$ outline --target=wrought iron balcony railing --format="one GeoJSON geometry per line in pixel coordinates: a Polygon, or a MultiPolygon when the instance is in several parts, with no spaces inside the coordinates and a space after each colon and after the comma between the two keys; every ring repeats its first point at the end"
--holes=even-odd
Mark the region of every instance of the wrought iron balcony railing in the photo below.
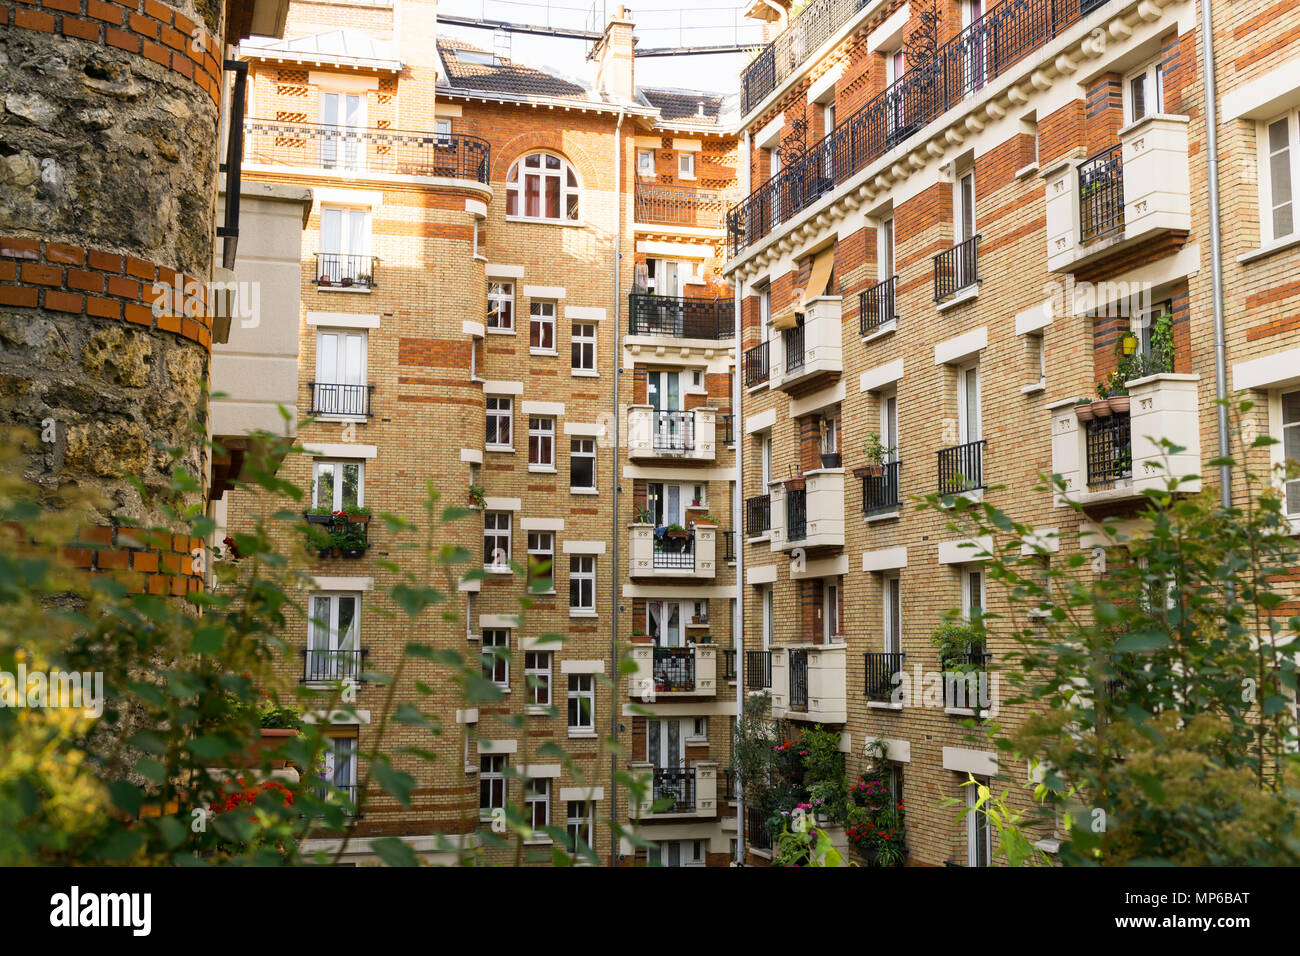
{"type": "Polygon", "coordinates": [[[695,537],[693,531],[684,537],[671,535],[665,532],[656,536],[654,541],[653,564],[655,569],[690,571],[695,570],[695,537]]]}
{"type": "Polygon", "coordinates": [[[1087,467],[1087,484],[1090,489],[1101,490],[1114,487],[1117,481],[1133,477],[1133,462],[1131,438],[1131,419],[1129,414],[1123,413],[1090,420],[1085,423],[1087,467]]]}
{"type": "Polygon", "coordinates": [[[312,414],[329,414],[372,417],[371,396],[375,385],[309,382],[312,393],[312,414]]]}
{"type": "Polygon", "coordinates": [[[734,415],[731,413],[720,413],[716,417],[718,441],[728,445],[733,444],[735,440],[734,433],[734,415]]]}
{"type": "Polygon", "coordinates": [[[244,121],[245,141],[244,163],[248,163],[383,174],[463,179],[488,184],[490,168],[490,146],[486,140],[458,134],[367,128],[249,118],[244,121]]]}
{"type": "MultiPolygon", "coordinates": [[[[1005,0],[937,49],[933,56],[908,71],[801,154],[727,213],[727,231],[731,256],[754,243],[847,180],[1026,57],[1034,54],[1062,31],[1111,0],[1005,0]]],[[[782,35],[761,52],[742,77],[742,111],[748,112],[855,12],[856,0],[820,0],[809,5],[782,35]]]]}
{"type": "Polygon", "coordinates": [[[986,441],[983,439],[940,450],[938,454],[939,495],[953,495],[984,488],[983,460],[986,441]]]}
{"type": "Polygon", "coordinates": [[[1121,144],[1117,143],[1084,161],[1079,167],[1080,243],[1084,244],[1124,228],[1124,203],[1122,153],[1121,144]]]}
{"type": "Polygon", "coordinates": [[[985,699],[989,685],[986,675],[993,655],[982,652],[970,652],[941,658],[939,667],[943,673],[944,707],[979,709],[993,702],[985,699]]]}
{"type": "Polygon", "coordinates": [[[727,196],[723,191],[685,186],[667,185],[637,182],[634,189],[634,214],[636,223],[654,224],[719,230],[722,226],[727,196]]]}
{"type": "Polygon", "coordinates": [[[906,654],[899,652],[879,652],[864,654],[864,693],[871,700],[890,700],[894,685],[894,676],[903,670],[906,654]]]}
{"type": "Polygon", "coordinates": [[[745,503],[746,515],[745,532],[747,536],[756,536],[770,531],[770,494],[747,498],[745,503]]]}
{"type": "Polygon", "coordinates": [[[860,335],[865,336],[872,334],[882,326],[897,319],[895,299],[895,291],[897,276],[892,276],[863,291],[860,295],[860,320],[859,327],[860,335]]]}
{"type": "Polygon", "coordinates": [[[745,652],[745,686],[747,690],[771,689],[772,684],[772,656],[770,650],[751,650],[745,652]]]}
{"type": "Polygon", "coordinates": [[[652,793],[654,813],[681,813],[693,811],[696,805],[696,784],[694,768],[654,768],[652,793]]]}
{"type": "Polygon", "coordinates": [[[934,257],[934,301],[940,304],[966,289],[976,285],[981,281],[978,271],[978,246],[981,236],[975,235],[945,250],[934,257]]]}
{"type": "Polygon", "coordinates": [[[716,340],[727,339],[734,334],[734,300],[727,298],[665,296],[634,293],[629,296],[629,333],[633,334],[716,340]]]}
{"type": "Polygon", "coordinates": [[[693,410],[653,410],[651,414],[652,444],[654,451],[666,453],[677,452],[689,452],[695,448],[695,414],[693,410]]]}
{"type": "Polygon", "coordinates": [[[732,530],[721,531],[724,543],[724,551],[723,558],[724,562],[735,562],[736,558],[735,541],[735,532],[732,530]]]}
{"type": "Polygon", "coordinates": [[[772,835],[768,828],[768,814],[760,807],[750,806],[746,808],[745,834],[747,844],[752,848],[769,852],[772,848],[772,835]]]}
{"type": "Polygon", "coordinates": [[[785,353],[786,374],[790,374],[802,370],[805,364],[805,327],[802,323],[783,331],[783,345],[785,353]]]}
{"type": "Polygon", "coordinates": [[[892,461],[882,465],[882,473],[878,475],[867,475],[862,478],[862,510],[865,516],[875,515],[895,511],[901,506],[900,483],[901,461],[892,461]]]}
{"type": "Polygon", "coordinates": [[[655,646],[653,657],[653,674],[657,692],[689,692],[695,690],[695,657],[692,649],[688,647],[667,647],[655,646]]]}
{"type": "Polygon", "coordinates": [[[365,656],[368,652],[363,650],[314,649],[304,649],[304,670],[302,682],[328,682],[348,680],[360,680],[365,656]]]}
{"type": "Polygon", "coordinates": [[[378,288],[375,274],[379,258],[374,256],[331,253],[316,253],[316,276],[315,283],[320,287],[336,287],[366,289],[378,288]]]}
{"type": "Polygon", "coordinates": [[[766,340],[746,350],[744,356],[745,387],[751,387],[768,380],[769,374],[769,344],[766,340]]]}
{"type": "Polygon", "coordinates": [[[806,712],[808,708],[808,651],[804,649],[792,649],[788,652],[789,674],[789,709],[795,711],[806,712]]]}
{"type": "Polygon", "coordinates": [[[803,540],[807,535],[807,488],[794,490],[787,487],[785,496],[786,504],[786,523],[785,532],[787,541],[796,541],[803,540]]]}

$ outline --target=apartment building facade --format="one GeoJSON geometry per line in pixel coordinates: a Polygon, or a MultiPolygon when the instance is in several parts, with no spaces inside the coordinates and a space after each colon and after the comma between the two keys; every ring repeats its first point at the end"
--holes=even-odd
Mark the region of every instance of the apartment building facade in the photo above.
{"type": "MultiPolygon", "coordinates": [[[[363,863],[372,837],[396,835],[435,858],[439,838],[476,846],[506,801],[524,799],[532,823],[559,827],[611,863],[636,864],[652,854],[668,863],[725,862],[732,847],[720,815],[729,738],[722,702],[729,692],[723,650],[730,642],[726,539],[727,519],[732,295],[716,274],[723,255],[722,191],[734,183],[736,137],[725,138],[718,98],[676,90],[639,90],[632,81],[632,22],[614,17],[596,51],[602,80],[596,87],[436,33],[436,5],[423,1],[293,2],[284,41],[253,40],[239,48],[250,69],[243,171],[253,181],[312,189],[301,267],[299,406],[313,418],[298,434],[308,454],[286,461],[281,474],[300,484],[313,511],[370,511],[368,522],[312,514],[318,545],[306,555],[315,586],[303,597],[311,617],[288,636],[298,655],[285,669],[284,680],[323,689],[371,670],[392,674],[410,636],[384,592],[417,562],[396,547],[376,516],[387,512],[423,525],[426,478],[449,503],[481,511],[440,534],[440,541],[482,556],[483,577],[458,582],[459,627],[431,623],[419,636],[483,661],[483,674],[501,687],[500,703],[468,711],[434,664],[411,660],[396,698],[440,715],[443,733],[391,728],[383,746],[418,782],[406,810],[371,785],[352,849],[363,863]],[[630,808],[613,769],[647,775],[658,801],[630,808]],[[521,620],[518,606],[531,568],[549,566],[552,587],[521,620]],[[612,839],[610,815],[652,839],[650,852],[612,839]],[[641,673],[619,676],[614,663],[630,644],[641,673]],[[437,752],[433,765],[400,756],[406,746],[437,752]],[[625,755],[613,764],[606,742],[613,733],[625,755]],[[645,525],[633,504],[655,509],[657,524],[645,525]],[[571,760],[539,755],[558,742],[571,760]],[[653,174],[638,168],[650,152],[653,174]]],[[[335,747],[324,774],[342,794],[356,796],[384,689],[360,680],[357,721],[330,723],[335,747]]],[[[258,505],[235,494],[226,515],[235,526],[258,505]]],[[[527,859],[549,863],[550,847],[540,834],[527,859]]]]}
{"type": "MultiPolygon", "coordinates": [[[[906,805],[909,860],[919,864],[988,865],[993,840],[976,813],[959,825],[941,798],[967,799],[966,778],[1024,780],[1029,774],[981,739],[984,717],[1013,728],[1025,714],[997,702],[997,670],[1015,646],[992,626],[984,642],[941,657],[929,636],[950,609],[967,619],[1008,606],[981,568],[982,542],[955,539],[945,514],[913,507],[912,496],[984,499],[1036,530],[1045,563],[1124,546],[1099,526],[1103,518],[1133,519],[1145,488],[1164,485],[1160,448],[1146,436],[1165,436],[1187,449],[1169,463],[1175,475],[1204,475],[1186,490],[1217,485],[1216,344],[1226,351],[1227,392],[1244,391],[1257,401],[1251,427],[1284,440],[1272,453],[1254,452],[1263,468],[1300,452],[1295,426],[1300,362],[1293,309],[1296,230],[1289,203],[1295,168],[1296,43],[1280,7],[1263,2],[1213,6],[1225,336],[1216,343],[1201,5],[1170,0],[946,0],[937,3],[816,0],[778,15],[774,38],[741,75],[742,201],[728,212],[729,259],[723,271],[736,286],[744,340],[742,405],[736,427],[745,503],[743,656],[746,693],[770,687],[773,716],[792,728],[815,723],[840,730],[851,774],[873,764],[878,743],[906,805]],[[954,665],[989,678],[990,698],[922,700],[920,679],[954,665]],[[1127,399],[1097,415],[1088,401],[1127,357],[1127,399]],[[1041,486],[1040,476],[1056,472],[1085,507],[1082,518],[1041,486]],[[914,695],[899,702],[893,677],[901,673],[914,695]]],[[[763,822],[773,807],[750,807],[745,822],[747,859],[760,863],[771,855],[763,822]]],[[[1286,507],[1299,518],[1300,494],[1290,485],[1286,507]]],[[[750,15],[771,18],[773,4],[758,4],[750,15]]]]}

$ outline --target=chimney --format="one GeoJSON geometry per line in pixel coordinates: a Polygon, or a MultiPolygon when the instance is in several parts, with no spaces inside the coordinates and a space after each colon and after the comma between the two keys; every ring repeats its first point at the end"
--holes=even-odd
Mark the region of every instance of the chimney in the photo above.
{"type": "Polygon", "coordinates": [[[597,61],[597,90],[609,100],[631,102],[634,96],[634,77],[633,50],[635,42],[633,35],[634,23],[628,16],[626,9],[620,6],[607,25],[603,35],[593,48],[591,57],[597,61]]]}
{"type": "Polygon", "coordinates": [[[431,77],[436,67],[437,0],[396,0],[394,7],[394,29],[396,44],[401,61],[408,66],[414,68],[414,72],[431,77]]]}

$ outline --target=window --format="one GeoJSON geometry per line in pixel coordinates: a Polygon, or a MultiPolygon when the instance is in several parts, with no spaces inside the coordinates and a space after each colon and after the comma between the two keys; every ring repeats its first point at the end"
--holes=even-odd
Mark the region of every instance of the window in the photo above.
{"type": "Polygon", "coordinates": [[[579,221],[579,188],[576,176],[569,164],[559,156],[547,153],[536,153],[527,156],[510,167],[507,177],[507,216],[546,221],[579,221]]]}
{"type": "Polygon", "coordinates": [[[894,219],[890,217],[882,221],[877,228],[877,277],[879,281],[884,281],[894,276],[894,219]]]}
{"type": "Polygon", "coordinates": [[[985,605],[985,599],[984,576],[982,571],[977,569],[969,569],[962,572],[963,591],[962,596],[962,611],[964,619],[969,622],[975,622],[983,616],[985,605]]]}
{"type": "Polygon", "coordinates": [[[554,448],[555,418],[529,416],[529,464],[536,467],[554,470],[554,448]]]}
{"type": "Polygon", "coordinates": [[[554,354],[556,350],[555,337],[555,303],[534,301],[530,305],[530,351],[534,353],[554,354]]]}
{"type": "Polygon", "coordinates": [[[1149,115],[1163,112],[1163,69],[1160,61],[1148,64],[1126,79],[1124,90],[1124,114],[1126,123],[1132,123],[1149,115]]]}
{"type": "Polygon", "coordinates": [[[681,152],[679,155],[678,172],[679,178],[690,179],[695,179],[695,154],[692,152],[681,152]]]}
{"type": "Polygon", "coordinates": [[[580,490],[596,490],[596,456],[594,439],[571,439],[570,469],[571,473],[570,483],[571,489],[580,490]]]}
{"type": "Polygon", "coordinates": [[[890,654],[901,653],[901,581],[897,575],[884,577],[882,584],[882,611],[884,652],[890,654]]]}
{"type": "Polygon", "coordinates": [[[1293,111],[1266,124],[1261,124],[1257,137],[1260,175],[1261,239],[1266,242],[1285,238],[1296,232],[1293,196],[1294,184],[1297,178],[1297,164],[1300,160],[1300,150],[1298,142],[1300,135],[1300,113],[1293,111]]]}
{"type": "Polygon", "coordinates": [[[595,575],[596,557],[592,555],[575,555],[570,557],[570,613],[595,614],[595,575]]]}
{"type": "Polygon", "coordinates": [[[308,641],[305,657],[304,681],[327,682],[355,679],[360,671],[359,604],[361,595],[345,593],[316,593],[311,596],[308,641]]]}
{"type": "Polygon", "coordinates": [[[959,174],[954,189],[954,226],[955,242],[960,243],[973,237],[976,229],[975,184],[973,169],[967,169],[959,174]]]}
{"type": "Polygon", "coordinates": [[[514,285],[510,282],[490,282],[488,288],[487,328],[502,331],[513,331],[514,297],[514,285]]]}
{"type": "Polygon", "coordinates": [[[435,131],[437,138],[437,142],[439,146],[446,147],[451,145],[452,121],[450,118],[435,118],[435,131]]]}
{"type": "Polygon", "coordinates": [[[839,450],[839,418],[834,414],[822,416],[820,424],[821,440],[821,454],[826,455],[836,454],[839,450]]]}
{"type": "Polygon", "coordinates": [[[482,648],[483,676],[499,686],[509,687],[509,629],[485,629],[483,633],[482,648]]]}
{"type": "Polygon", "coordinates": [[[369,212],[364,209],[324,206],[321,213],[321,246],[318,258],[318,282],[324,286],[334,286],[368,288],[372,280],[369,256],[370,237],[369,212]]]}
{"type": "Polygon", "coordinates": [[[333,511],[338,511],[350,506],[364,505],[364,462],[345,460],[317,460],[313,465],[312,507],[329,507],[333,511]]]}
{"type": "Polygon", "coordinates": [[[525,653],[525,676],[529,701],[533,706],[550,707],[551,701],[552,653],[530,651],[525,653]]]}
{"type": "Polygon", "coordinates": [[[774,607],[774,589],[772,585],[766,585],[763,589],[763,650],[770,650],[773,644],[775,612],[774,607]]]}
{"type": "Polygon", "coordinates": [[[840,597],[838,584],[832,583],[826,583],[823,588],[824,611],[823,616],[823,642],[830,645],[838,640],[840,633],[840,597]]]}
{"type": "MultiPolygon", "coordinates": [[[[1282,426],[1282,453],[1285,459],[1300,462],[1300,391],[1292,391],[1281,396],[1282,426]]],[[[1300,478],[1286,482],[1284,508],[1288,516],[1300,517],[1300,478]]]]}
{"type": "Polygon", "coordinates": [[[320,159],[322,168],[357,170],[363,168],[365,155],[365,143],[362,135],[365,125],[365,97],[361,95],[331,92],[322,92],[320,96],[320,123],[328,131],[321,137],[320,150],[320,159]]]}
{"type": "Polygon", "coordinates": [[[528,549],[528,580],[530,584],[535,581],[544,582],[541,591],[547,593],[554,593],[554,534],[550,532],[529,532],[527,541],[528,549]]]}
{"type": "Polygon", "coordinates": [[[764,287],[759,294],[760,328],[760,342],[767,342],[771,336],[771,292],[770,287],[764,287]]]}
{"type": "Polygon", "coordinates": [[[512,517],[510,512],[484,512],[484,566],[494,570],[508,570],[511,557],[511,521],[512,517]]]}
{"type": "Polygon", "coordinates": [[[355,805],[355,791],[357,776],[357,738],[353,736],[330,736],[325,739],[320,760],[319,780],[326,785],[319,788],[316,794],[323,800],[334,800],[326,787],[332,787],[343,791],[345,796],[355,805]]]}
{"type": "Polygon", "coordinates": [[[594,676],[589,674],[570,674],[568,678],[567,706],[569,731],[594,732],[594,676]]]}
{"type": "Polygon", "coordinates": [[[367,334],[362,331],[320,329],[317,336],[316,376],[313,385],[313,411],[320,414],[366,416],[369,409],[367,381],[367,334]]]}
{"type": "Polygon", "coordinates": [[[959,434],[959,445],[979,441],[982,437],[982,428],[979,371],[978,366],[969,366],[958,370],[959,412],[958,416],[959,434]]]}
{"type": "Polygon", "coordinates": [[[550,823],[551,780],[547,778],[532,778],[527,781],[525,788],[525,814],[533,831],[532,839],[545,839],[545,835],[540,831],[550,823]]]}
{"type": "Polygon", "coordinates": [[[708,734],[708,717],[701,716],[692,718],[690,737],[697,739],[707,738],[708,734]]]}
{"type": "Polygon", "coordinates": [[[650,864],[665,867],[705,867],[705,840],[681,840],[661,842],[650,847],[647,852],[647,859],[650,864]]]}
{"type": "Polygon", "coordinates": [[[978,784],[970,784],[962,788],[966,791],[966,805],[969,811],[966,817],[967,829],[968,867],[987,867],[991,865],[992,852],[991,831],[987,815],[983,812],[974,809],[978,801],[978,784]]]}
{"type": "Polygon", "coordinates": [[[513,406],[511,398],[499,396],[486,396],[486,445],[489,449],[500,450],[513,450],[513,406]]]}
{"type": "Polygon", "coordinates": [[[637,157],[637,171],[639,175],[650,177],[654,176],[655,172],[655,164],[654,151],[649,149],[638,150],[637,157]]]}
{"type": "Polygon", "coordinates": [[[596,325],[586,323],[576,323],[572,325],[571,344],[571,361],[572,369],[576,371],[595,372],[596,368],[596,325]]]}
{"type": "Polygon", "coordinates": [[[1044,341],[1044,333],[1040,331],[1027,333],[1025,337],[1026,361],[1028,371],[1031,378],[1031,384],[1036,383],[1040,385],[1045,384],[1046,376],[1046,359],[1044,341]]]}
{"type": "Polygon", "coordinates": [[[592,801],[567,801],[566,825],[570,850],[576,853],[584,849],[593,850],[594,813],[592,801]]]}
{"type": "Polygon", "coordinates": [[[504,810],[506,803],[506,790],[507,782],[505,776],[506,758],[505,754],[482,754],[480,758],[480,772],[479,776],[480,794],[480,817],[490,816],[494,810],[504,810]]]}

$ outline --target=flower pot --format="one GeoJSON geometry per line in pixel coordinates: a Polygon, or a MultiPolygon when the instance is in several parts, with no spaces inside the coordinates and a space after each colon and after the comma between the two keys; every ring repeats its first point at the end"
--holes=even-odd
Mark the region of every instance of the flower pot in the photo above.
{"type": "Polygon", "coordinates": [[[784,483],[786,489],[792,491],[801,491],[805,489],[806,483],[804,476],[795,477],[787,479],[784,483]]]}
{"type": "Polygon", "coordinates": [[[341,553],[341,548],[336,546],[332,546],[329,550],[332,557],[339,557],[341,553]]]}
{"type": "Polygon", "coordinates": [[[330,557],[332,549],[329,547],[320,547],[317,549],[318,557],[323,558],[330,557]]]}
{"type": "Polygon", "coordinates": [[[370,521],[371,515],[369,514],[349,514],[346,516],[348,522],[354,524],[366,524],[370,521]]]}
{"type": "Polygon", "coordinates": [[[870,465],[859,466],[853,469],[854,476],[858,478],[878,478],[883,476],[884,472],[884,464],[868,464],[870,465]]]}
{"type": "MultiPolygon", "coordinates": [[[[299,731],[295,729],[283,728],[261,728],[259,739],[251,745],[248,754],[241,760],[236,763],[241,766],[259,766],[263,761],[263,752],[278,748],[290,739],[299,736],[299,731]]],[[[283,758],[272,758],[269,765],[274,769],[282,769],[288,765],[288,760],[283,758]]]]}
{"type": "Polygon", "coordinates": [[[840,452],[834,453],[821,453],[820,458],[822,467],[827,469],[840,468],[842,460],[840,452]]]}
{"type": "Polygon", "coordinates": [[[684,539],[689,537],[689,530],[682,528],[684,529],[670,529],[665,532],[666,537],[676,539],[684,539]]]}
{"type": "Polygon", "coordinates": [[[1107,418],[1111,416],[1112,411],[1109,399],[1100,399],[1091,403],[1091,407],[1095,418],[1107,418]]]}
{"type": "Polygon", "coordinates": [[[1094,418],[1094,414],[1091,404],[1083,403],[1075,406],[1075,413],[1078,420],[1082,422],[1090,421],[1094,418]]]}
{"type": "Polygon", "coordinates": [[[1125,395],[1121,396],[1112,396],[1109,400],[1110,410],[1115,414],[1127,414],[1130,410],[1130,396],[1125,395]]]}

